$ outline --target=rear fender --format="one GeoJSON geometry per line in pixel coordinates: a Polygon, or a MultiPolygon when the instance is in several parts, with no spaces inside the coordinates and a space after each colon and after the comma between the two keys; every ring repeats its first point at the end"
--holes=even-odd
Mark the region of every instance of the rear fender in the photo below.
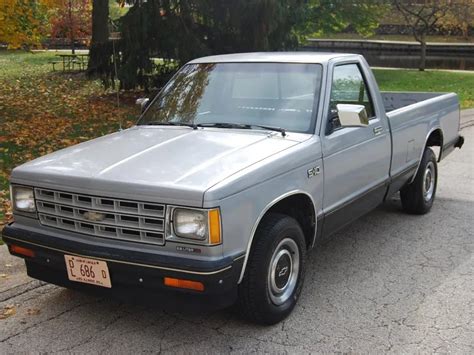
{"type": "Polygon", "coordinates": [[[421,151],[417,167],[415,172],[409,183],[410,184],[413,182],[419,170],[423,155],[425,150],[428,146],[432,146],[437,144],[435,144],[429,145],[429,140],[432,134],[437,131],[439,130],[440,134],[440,140],[441,140],[439,145],[440,147],[440,152],[438,156],[438,162],[440,162],[443,155],[443,132],[441,128],[442,127],[437,126],[432,128],[431,129],[426,136],[425,141],[425,142],[421,151]]]}

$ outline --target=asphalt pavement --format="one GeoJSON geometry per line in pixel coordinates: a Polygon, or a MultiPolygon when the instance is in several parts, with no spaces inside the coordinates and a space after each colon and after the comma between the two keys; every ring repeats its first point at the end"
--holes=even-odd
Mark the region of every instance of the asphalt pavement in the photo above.
{"type": "Polygon", "coordinates": [[[0,350],[0,354],[17,352],[134,353],[224,353],[273,352],[306,353],[310,352],[401,353],[474,353],[474,127],[467,120],[462,133],[467,140],[463,149],[454,152],[440,164],[438,192],[432,211],[426,216],[405,215],[401,210],[399,198],[394,198],[339,233],[328,242],[309,253],[305,286],[298,304],[288,319],[274,326],[266,327],[249,324],[232,310],[190,315],[183,312],[172,312],[155,307],[120,302],[87,295],[36,281],[26,276],[22,260],[9,255],[5,246],[0,246],[0,319],[0,350]]]}

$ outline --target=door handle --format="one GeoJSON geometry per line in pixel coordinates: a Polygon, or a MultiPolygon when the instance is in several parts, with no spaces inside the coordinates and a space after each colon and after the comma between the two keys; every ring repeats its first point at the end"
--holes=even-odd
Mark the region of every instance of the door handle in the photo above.
{"type": "Polygon", "coordinates": [[[383,132],[383,128],[382,126],[378,126],[373,128],[374,135],[378,135],[382,133],[383,132]]]}

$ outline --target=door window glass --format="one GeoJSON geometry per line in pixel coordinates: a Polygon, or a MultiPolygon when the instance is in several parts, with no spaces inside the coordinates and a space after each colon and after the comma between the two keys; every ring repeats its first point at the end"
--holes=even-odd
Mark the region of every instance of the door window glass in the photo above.
{"type": "Polygon", "coordinates": [[[366,84],[358,65],[356,64],[347,64],[345,65],[341,65],[334,68],[330,102],[330,109],[332,113],[336,108],[337,104],[353,104],[365,106],[369,119],[375,116],[372,100],[366,84]]]}

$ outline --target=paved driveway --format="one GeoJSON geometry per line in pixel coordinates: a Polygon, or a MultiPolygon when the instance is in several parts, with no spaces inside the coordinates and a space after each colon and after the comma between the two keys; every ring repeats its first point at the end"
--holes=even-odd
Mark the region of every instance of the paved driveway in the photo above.
{"type": "Polygon", "coordinates": [[[393,199],[344,230],[323,246],[309,253],[306,283],[298,306],[286,321],[271,327],[262,327],[248,324],[230,310],[201,315],[190,315],[88,296],[29,279],[20,260],[9,256],[5,247],[0,247],[0,311],[14,314],[0,321],[0,353],[23,351],[50,352],[96,352],[119,353],[142,352],[203,352],[208,353],[247,352],[366,352],[427,353],[435,352],[474,353],[474,160],[474,127],[467,127],[462,131],[467,140],[464,149],[455,151],[440,167],[440,179],[437,199],[431,213],[425,216],[411,216],[401,213],[399,200],[393,199]]]}

